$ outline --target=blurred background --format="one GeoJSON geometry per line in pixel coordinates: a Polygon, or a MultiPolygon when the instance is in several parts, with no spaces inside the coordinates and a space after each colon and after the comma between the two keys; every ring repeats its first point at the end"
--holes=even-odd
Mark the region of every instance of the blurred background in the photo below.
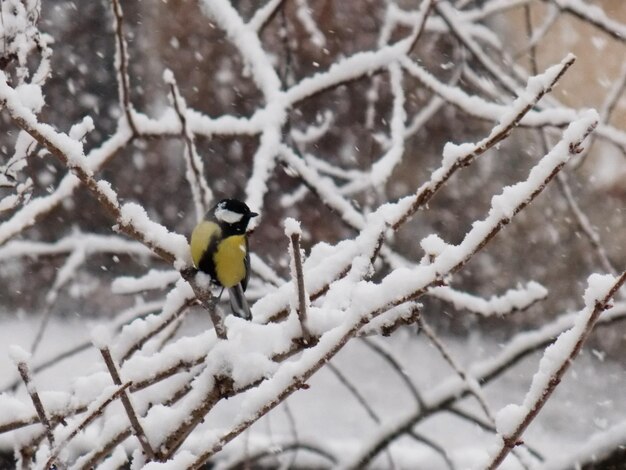
{"type": "MultiPolygon", "coordinates": [[[[196,1],[171,0],[162,2],[123,2],[125,35],[129,45],[131,97],[135,109],[155,117],[169,104],[169,91],[162,79],[164,69],[172,69],[187,105],[214,118],[221,115],[251,116],[263,100],[227,37],[200,10],[196,1]]],[[[486,297],[533,279],[549,288],[549,299],[522,315],[515,316],[515,322],[532,324],[578,305],[587,274],[605,269],[572,214],[559,185],[555,182],[452,282],[454,286],[486,297]]],[[[626,100],[621,97],[626,49],[623,37],[617,37],[557,7],[555,2],[531,1],[495,10],[481,21],[494,37],[484,45],[495,57],[507,57],[531,73],[534,66],[540,72],[572,51],[579,58],[553,93],[567,107],[603,109],[612,98],[607,123],[624,130],[626,100]],[[491,40],[502,49],[488,48],[491,40]]],[[[40,118],[64,132],[85,116],[92,116],[97,128],[86,137],[86,150],[91,150],[113,133],[120,113],[114,65],[115,44],[111,6],[107,1],[73,2],[43,1],[39,29],[53,37],[52,74],[44,88],[46,103],[40,118]]],[[[307,4],[318,31],[313,37],[297,14],[304,2],[287,2],[263,29],[262,38],[286,87],[350,54],[376,48],[384,18],[386,1],[347,2],[310,0],[307,4]]],[[[388,135],[392,97],[386,72],[309,97],[290,112],[289,130],[302,130],[314,122],[327,123],[329,130],[321,140],[299,144],[300,150],[347,171],[366,169],[380,156],[383,137],[388,135]]],[[[472,222],[485,214],[490,198],[504,186],[520,180],[544,153],[540,133],[534,129],[516,129],[508,140],[453,179],[434,199],[428,211],[421,212],[396,235],[393,246],[409,260],[422,257],[418,241],[433,231],[449,242],[458,242],[472,222]]],[[[117,188],[123,200],[142,203],[153,218],[175,231],[189,234],[194,222],[191,194],[185,180],[182,138],[137,139],[120,151],[101,173],[117,188]]],[[[626,186],[624,148],[606,139],[596,139],[586,159],[565,170],[579,208],[588,216],[613,266],[624,266],[626,230],[625,215],[626,186]]],[[[331,243],[355,233],[287,171],[278,171],[270,180],[261,223],[252,237],[252,249],[282,275],[286,275],[286,246],[280,222],[288,215],[300,219],[306,232],[305,247],[322,240],[331,243]]],[[[477,141],[488,132],[492,123],[473,118],[451,104],[443,103],[407,142],[404,157],[385,187],[354,193],[353,202],[364,210],[413,192],[439,163],[444,143],[477,141]]],[[[452,34],[427,30],[417,45],[414,55],[438,79],[500,102],[507,96],[452,34]]],[[[145,260],[105,255],[90,259],[76,277],[83,288],[62,291],[54,307],[54,315],[97,315],[123,305],[129,299],[112,297],[106,279],[145,271],[145,260]]],[[[243,197],[258,136],[218,136],[196,138],[215,197],[243,197]]],[[[61,255],[41,259],[20,258],[0,261],[0,306],[4,311],[34,314],[42,309],[47,289],[64,259],[61,255]]],[[[30,240],[52,241],[77,231],[111,234],[111,222],[82,188],[21,236],[30,240]]],[[[53,158],[29,158],[25,174],[34,181],[33,198],[51,192],[66,173],[53,158]]],[[[425,311],[444,326],[460,334],[483,320],[487,329],[511,328],[510,322],[455,315],[448,307],[431,300],[425,311]]],[[[406,74],[406,108],[409,119],[428,104],[434,93],[406,74]]],[[[0,135],[2,158],[10,158],[16,133],[5,112],[0,117],[6,131],[0,135]]],[[[626,21],[626,6],[609,0],[597,2],[615,22],[626,21]]],[[[244,18],[249,18],[263,2],[235,1],[244,18]]],[[[454,2],[469,11],[483,11],[497,2],[454,2]]],[[[602,339],[619,348],[623,339],[621,334],[606,332],[602,339]]],[[[393,40],[409,33],[409,27],[394,30],[393,40]]],[[[417,6],[408,0],[397,5],[408,10],[417,6]]]]}
{"type": "MultiPolygon", "coordinates": [[[[626,42],[626,3],[612,0],[573,2],[534,0],[457,0],[449,2],[460,12],[457,18],[489,59],[523,86],[526,78],[562,60],[571,51],[578,58],[542,106],[599,110],[604,128],[589,141],[588,150],[571,161],[557,178],[449,283],[455,289],[488,298],[533,280],[547,287],[549,296],[526,310],[504,318],[473,316],[431,296],[423,299],[422,315],[466,362],[492,356],[514,333],[542,325],[567,311],[580,310],[587,277],[593,272],[622,271],[626,263],[626,42]]],[[[19,173],[6,166],[14,154],[18,132],[5,111],[0,114],[0,177],[0,200],[30,178],[32,186],[22,204],[0,211],[0,310],[4,334],[12,340],[31,345],[42,317],[52,316],[47,353],[62,351],[67,335],[85,342],[90,326],[131,306],[163,297],[167,288],[124,295],[113,294],[111,283],[120,276],[142,276],[150,269],[172,268],[139,249],[91,254],[71,272],[71,281],[49,294],[68,272],[68,248],[40,254],[34,250],[78,234],[113,235],[112,222],[88,192],[80,188],[22,232],[8,235],[2,230],[20,217],[20,210],[31,202],[55,192],[68,171],[39,147],[33,150],[19,173]]],[[[164,70],[172,70],[187,106],[209,117],[251,117],[265,102],[235,46],[194,0],[122,1],[124,34],[128,44],[130,96],[134,110],[157,119],[171,107],[170,87],[163,80],[164,70]]],[[[46,102],[39,119],[64,132],[88,115],[96,125],[84,138],[86,153],[98,148],[115,133],[121,115],[115,64],[115,23],[110,1],[45,1],[33,20],[52,47],[51,73],[43,89],[46,102]]],[[[391,10],[398,24],[389,35],[392,43],[410,34],[419,1],[389,1],[286,0],[262,28],[261,38],[285,89],[355,53],[377,49],[391,10]]],[[[313,95],[293,106],[282,135],[302,155],[311,155],[319,172],[339,186],[370,169],[388,147],[394,97],[386,69],[313,95]],[[304,134],[313,126],[320,130],[318,139],[304,134]]],[[[509,138],[454,175],[428,205],[393,235],[388,246],[412,264],[424,257],[419,241],[433,233],[450,243],[459,243],[474,221],[484,218],[494,194],[521,180],[559,138],[562,125],[515,129],[509,138]]],[[[440,164],[445,143],[478,142],[489,133],[495,122],[439,97],[407,72],[402,79],[409,130],[402,159],[385,185],[344,193],[364,215],[384,203],[413,193],[440,164]]],[[[191,192],[185,175],[184,142],[180,135],[139,136],[117,151],[97,176],[111,182],[123,202],[139,202],[153,220],[188,236],[196,222],[191,192]]],[[[592,337],[592,354],[584,355],[558,406],[546,411],[552,450],[587,439],[589,428],[604,430],[611,419],[619,420],[624,373],[620,362],[604,362],[605,358],[624,359],[626,336],[621,328],[602,328],[592,337]],[[608,390],[601,404],[587,385],[608,390]],[[601,361],[605,375],[597,384],[596,368],[601,361]],[[594,401],[585,412],[573,412],[594,401]]],[[[282,221],[291,216],[302,222],[305,251],[319,242],[333,243],[357,235],[290,166],[280,163],[270,177],[262,208],[262,218],[251,237],[251,250],[278,275],[277,285],[289,279],[289,259],[282,221]]],[[[446,85],[494,103],[509,104],[515,97],[434,11],[410,57],[446,85]]],[[[244,198],[260,136],[243,134],[194,136],[215,201],[228,197],[244,198]]],[[[356,342],[339,355],[335,364],[351,373],[370,402],[401,416],[407,393],[400,385],[381,395],[379,385],[398,377],[378,359],[368,363],[364,345],[356,342]]],[[[385,344],[402,359],[410,376],[430,386],[453,374],[425,341],[416,341],[415,328],[405,328],[385,344]]],[[[326,368],[311,381],[321,395],[293,395],[300,418],[315,430],[324,429],[339,387],[326,368]]],[[[525,363],[488,392],[495,408],[522,397],[536,364],[525,363]]],[[[353,398],[342,411],[349,416],[331,430],[352,439],[363,427],[353,398]]],[[[10,49],[12,38],[5,28],[0,68],[11,77],[20,76],[10,49]]],[[[266,1],[232,0],[233,7],[248,21],[266,1]]],[[[276,286],[255,271],[249,292],[251,300],[276,286]]],[[[449,437],[450,423],[427,423],[427,431],[455,444],[464,431],[449,437]]],[[[230,420],[234,415],[232,398],[229,408],[217,410],[217,419],[230,420]]],[[[384,260],[378,260],[375,281],[390,271],[384,260]]],[[[8,26],[9,7],[20,0],[6,0],[1,9],[8,26]]],[[[32,70],[40,60],[36,49],[28,59],[32,70]]],[[[36,12],[37,0],[19,2],[36,12]]],[[[288,429],[290,418],[271,418],[288,429]]],[[[98,359],[87,359],[71,359],[86,365],[98,359]]],[[[197,323],[182,328],[197,332],[197,323]]],[[[535,442],[544,442],[541,428],[535,442]]]]}

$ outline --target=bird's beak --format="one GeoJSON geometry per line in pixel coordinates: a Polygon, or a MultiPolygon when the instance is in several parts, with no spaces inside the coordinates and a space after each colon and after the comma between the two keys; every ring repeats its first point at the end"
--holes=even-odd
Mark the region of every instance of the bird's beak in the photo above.
{"type": "Polygon", "coordinates": [[[255,212],[250,212],[250,215],[249,213],[250,218],[257,217],[259,214],[255,212]]]}

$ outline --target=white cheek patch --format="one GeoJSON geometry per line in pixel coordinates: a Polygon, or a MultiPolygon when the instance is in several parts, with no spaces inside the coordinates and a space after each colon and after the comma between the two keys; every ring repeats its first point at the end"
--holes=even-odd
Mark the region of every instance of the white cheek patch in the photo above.
{"type": "Polygon", "coordinates": [[[238,213],[219,207],[215,211],[215,216],[218,220],[229,224],[233,224],[239,222],[243,218],[243,214],[238,213]]]}

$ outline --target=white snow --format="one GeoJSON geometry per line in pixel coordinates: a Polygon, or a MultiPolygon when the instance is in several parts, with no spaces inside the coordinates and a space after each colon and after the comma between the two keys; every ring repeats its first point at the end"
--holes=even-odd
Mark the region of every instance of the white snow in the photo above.
{"type": "Polygon", "coordinates": [[[110,347],[113,341],[113,336],[109,328],[105,325],[100,325],[93,328],[91,332],[91,341],[93,345],[97,348],[101,350],[106,349],[110,347]]]}
{"type": "Polygon", "coordinates": [[[144,275],[140,277],[135,277],[125,276],[116,278],[111,285],[111,292],[117,294],[128,294],[151,290],[161,290],[176,282],[180,279],[180,272],[173,270],[163,270],[151,269],[144,275]]]}
{"type": "Polygon", "coordinates": [[[132,226],[141,233],[144,239],[172,254],[175,256],[175,268],[180,268],[191,265],[191,256],[187,239],[182,235],[169,231],[166,227],[151,220],[142,206],[135,203],[126,203],[120,207],[121,223],[132,226]]]}
{"type": "Polygon", "coordinates": [[[16,365],[20,363],[28,363],[30,359],[31,354],[20,346],[18,345],[11,345],[9,349],[9,354],[12,360],[16,365]]]}
{"type": "Polygon", "coordinates": [[[294,235],[301,235],[302,233],[300,222],[290,217],[287,217],[284,222],[285,234],[288,238],[294,235]]]}
{"type": "Polygon", "coordinates": [[[30,83],[25,83],[17,86],[15,90],[22,104],[35,114],[39,113],[44,105],[45,104],[41,87],[38,85],[30,83]]]}

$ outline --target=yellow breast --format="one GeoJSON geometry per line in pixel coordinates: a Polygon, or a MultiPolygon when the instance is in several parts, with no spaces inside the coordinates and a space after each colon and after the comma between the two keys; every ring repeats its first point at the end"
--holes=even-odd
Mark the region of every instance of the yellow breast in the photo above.
{"type": "Polygon", "coordinates": [[[222,286],[229,288],[239,284],[244,278],[246,274],[246,269],[244,261],[246,254],[245,235],[235,235],[226,238],[219,243],[216,251],[213,257],[216,269],[216,273],[218,280],[222,286]]]}

